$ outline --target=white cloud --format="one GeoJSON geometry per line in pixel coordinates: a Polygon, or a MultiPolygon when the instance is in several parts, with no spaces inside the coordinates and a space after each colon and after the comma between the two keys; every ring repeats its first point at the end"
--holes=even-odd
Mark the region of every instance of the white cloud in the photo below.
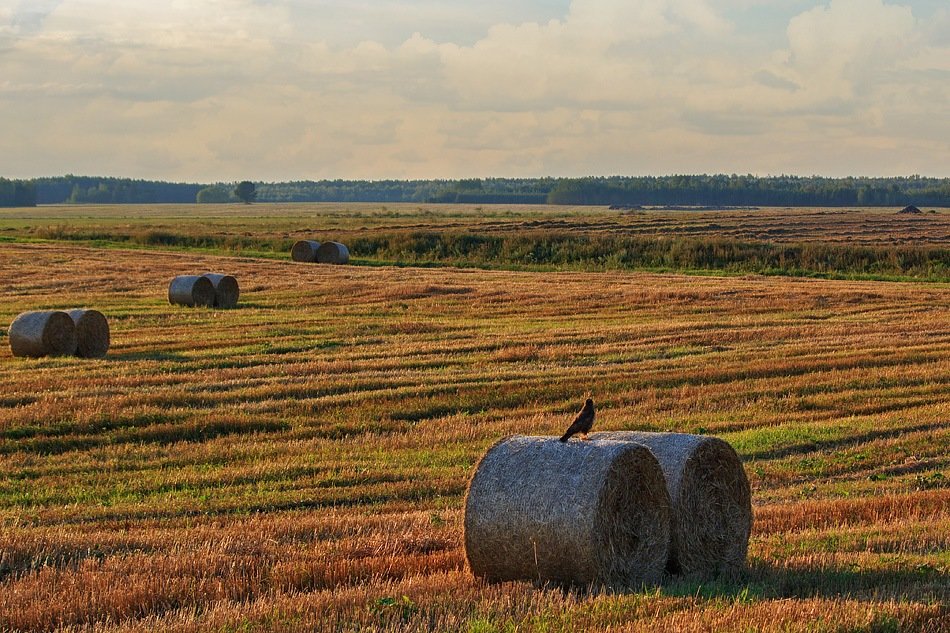
{"type": "Polygon", "coordinates": [[[457,94],[456,107],[499,110],[556,108],[569,104],[600,105],[639,103],[645,96],[662,92],[661,80],[670,73],[689,70],[681,66],[677,68],[670,56],[662,52],[674,37],[678,48],[690,48],[686,41],[698,40],[705,46],[729,30],[729,25],[703,0],[575,0],[566,18],[545,23],[500,24],[491,28],[484,37],[470,46],[436,43],[416,35],[402,47],[403,52],[437,53],[442,63],[443,83],[457,94]]]}
{"type": "Polygon", "coordinates": [[[916,21],[909,6],[885,5],[881,0],[833,0],[829,5],[815,8],[794,18],[788,26],[789,50],[788,68],[797,83],[830,96],[849,98],[854,90],[878,77],[881,69],[892,68],[904,58],[917,44],[916,21]]]}
{"type": "MultiPolygon", "coordinates": [[[[48,0],[28,31],[20,27],[13,10],[0,10],[0,174],[106,173],[191,180],[347,177],[430,177],[711,171],[891,173],[896,169],[938,174],[950,169],[950,42],[940,25],[950,25],[950,12],[943,10],[921,24],[909,6],[876,0],[816,0],[786,24],[786,41],[772,41],[730,22],[721,11],[763,11],[760,0],[574,0],[558,18],[498,24],[449,42],[424,30],[401,37],[359,37],[383,32],[402,5],[385,0],[374,23],[373,3],[311,5],[283,0],[173,0],[161,4],[137,0],[48,0]],[[349,34],[344,42],[324,35],[337,26],[349,34]]],[[[471,8],[416,1],[405,3],[407,14],[429,25],[470,14],[471,8]]],[[[806,0],[785,1],[786,13],[806,0]]]]}

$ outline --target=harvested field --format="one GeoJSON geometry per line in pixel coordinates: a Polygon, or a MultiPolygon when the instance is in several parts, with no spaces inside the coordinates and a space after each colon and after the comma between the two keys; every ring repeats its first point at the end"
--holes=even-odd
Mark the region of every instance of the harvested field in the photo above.
{"type": "Polygon", "coordinates": [[[494,205],[326,204],[200,205],[196,208],[176,206],[55,206],[26,209],[0,209],[0,240],[69,242],[112,247],[181,249],[218,254],[238,254],[287,259],[298,240],[339,240],[348,246],[352,263],[474,267],[514,270],[638,270],[658,272],[711,271],[879,280],[912,279],[950,283],[950,211],[930,208],[920,215],[897,214],[897,208],[811,209],[659,210],[616,211],[606,208],[494,205]]]}
{"type": "Polygon", "coordinates": [[[473,230],[479,233],[537,231],[588,233],[616,233],[640,236],[686,237],[695,236],[753,241],[788,242],[833,242],[867,245],[917,244],[945,246],[950,238],[950,210],[925,208],[920,217],[897,214],[898,208],[771,208],[712,210],[681,210],[645,209],[633,211],[615,211],[603,206],[498,205],[341,203],[263,204],[252,205],[216,205],[202,206],[160,205],[46,206],[34,208],[0,208],[0,229],[17,236],[104,239],[124,235],[141,237],[158,245],[170,235],[312,239],[317,232],[347,238],[380,232],[473,230]]]}
{"type": "Polygon", "coordinates": [[[638,273],[552,273],[373,267],[323,267],[195,253],[104,251],[74,245],[0,244],[0,561],[0,629],[129,631],[264,630],[432,630],[494,631],[649,630],[664,631],[949,630],[950,608],[950,289],[947,285],[745,277],[695,277],[638,273]],[[530,583],[483,584],[467,573],[462,538],[463,494],[473,467],[488,446],[505,434],[560,435],[589,389],[599,409],[594,431],[637,429],[717,434],[735,446],[752,484],[754,518],[747,571],[735,582],[673,583],[646,594],[537,589],[530,583]],[[109,315],[111,346],[106,360],[12,358],[5,330],[18,312],[89,304],[109,315]],[[183,270],[226,270],[243,280],[240,310],[186,310],[167,305],[167,281],[183,270]]]}

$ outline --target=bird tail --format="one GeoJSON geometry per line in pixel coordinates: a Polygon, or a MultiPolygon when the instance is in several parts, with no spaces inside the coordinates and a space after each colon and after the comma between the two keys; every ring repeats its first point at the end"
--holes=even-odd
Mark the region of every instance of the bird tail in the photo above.
{"type": "Polygon", "coordinates": [[[571,433],[570,432],[566,432],[560,439],[559,441],[563,443],[567,442],[571,435],[571,433]]]}

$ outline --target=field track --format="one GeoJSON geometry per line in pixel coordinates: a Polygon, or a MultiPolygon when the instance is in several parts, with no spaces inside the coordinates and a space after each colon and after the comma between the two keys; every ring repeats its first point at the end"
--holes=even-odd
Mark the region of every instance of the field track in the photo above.
{"type": "Polygon", "coordinates": [[[948,631],[950,621],[950,287],[938,284],[826,281],[753,276],[724,278],[634,273],[540,273],[446,269],[331,267],[199,254],[94,249],[62,244],[0,244],[0,630],[194,631],[311,630],[569,631],[574,630],[948,631]],[[528,584],[481,585],[466,572],[461,544],[461,501],[472,466],[487,446],[504,434],[558,434],[589,391],[599,407],[596,430],[635,429],[714,433],[733,443],[743,459],[754,489],[755,517],[748,573],[736,583],[674,583],[646,593],[606,594],[537,589],[528,584]],[[4,329],[21,310],[94,306],[110,318],[113,345],[106,360],[12,359],[4,329]],[[241,281],[241,307],[231,312],[170,307],[165,298],[171,276],[209,271],[232,273],[241,281]]]}

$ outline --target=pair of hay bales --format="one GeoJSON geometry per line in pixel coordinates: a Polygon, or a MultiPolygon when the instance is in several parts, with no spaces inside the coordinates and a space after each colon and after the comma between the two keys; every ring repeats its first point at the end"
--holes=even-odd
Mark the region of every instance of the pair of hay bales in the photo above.
{"type": "Polygon", "coordinates": [[[83,358],[102,358],[107,354],[110,344],[110,335],[108,321],[100,311],[89,309],[75,309],[67,311],[31,311],[20,314],[11,324],[8,334],[12,353],[15,357],[76,356],[83,358]]]}
{"type": "Polygon", "coordinates": [[[339,264],[347,264],[349,260],[349,250],[344,244],[332,241],[322,243],[317,241],[309,240],[299,240],[293,246],[291,252],[292,260],[296,262],[339,264]]]}
{"type": "Polygon", "coordinates": [[[237,306],[240,292],[238,282],[234,276],[215,273],[207,273],[200,275],[183,275],[175,277],[169,285],[168,298],[170,303],[174,305],[213,307],[229,309],[237,306]]]}
{"type": "Polygon", "coordinates": [[[744,568],[752,520],[750,487],[738,456],[727,442],[712,437],[667,433],[614,432],[593,434],[591,441],[562,443],[555,437],[512,436],[494,445],[481,460],[471,480],[465,504],[465,549],[472,573],[489,581],[527,580],[579,585],[639,586],[659,583],[668,572],[706,578],[735,574],[744,568]]]}

